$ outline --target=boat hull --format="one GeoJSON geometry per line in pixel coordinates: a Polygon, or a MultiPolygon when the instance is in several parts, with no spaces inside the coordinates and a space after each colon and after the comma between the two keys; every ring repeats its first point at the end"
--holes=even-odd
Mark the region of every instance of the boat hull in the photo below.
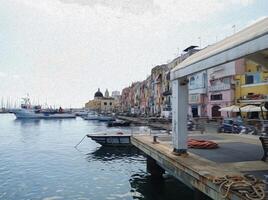
{"type": "Polygon", "coordinates": [[[121,122],[114,121],[110,121],[112,122],[109,122],[107,126],[110,127],[118,127],[116,126],[123,127],[130,126],[130,122],[121,121],[123,122],[119,121],[121,122]]]}
{"type": "Polygon", "coordinates": [[[73,114],[67,113],[37,113],[33,111],[23,110],[18,110],[13,112],[15,115],[17,119],[60,119],[73,118],[77,117],[73,114]]]}
{"type": "Polygon", "coordinates": [[[99,135],[101,136],[95,135],[87,135],[87,137],[91,138],[91,139],[100,144],[103,146],[130,146],[131,144],[131,139],[130,135],[110,135],[112,136],[106,135],[99,135]]]}

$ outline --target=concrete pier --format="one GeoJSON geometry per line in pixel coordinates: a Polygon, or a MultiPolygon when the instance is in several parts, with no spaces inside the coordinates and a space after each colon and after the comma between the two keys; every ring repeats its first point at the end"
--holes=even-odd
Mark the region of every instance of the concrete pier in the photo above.
{"type": "MultiPolygon", "coordinates": [[[[219,145],[219,149],[188,149],[188,155],[184,154],[181,156],[174,155],[171,136],[158,136],[158,143],[153,142],[153,136],[133,136],[131,139],[132,144],[149,156],[148,164],[151,169],[155,169],[154,174],[162,175],[163,170],[158,170],[162,168],[170,174],[194,190],[200,193],[196,192],[196,199],[203,199],[203,193],[215,200],[222,199],[222,195],[219,191],[219,186],[213,183],[213,178],[228,175],[238,175],[240,176],[246,173],[254,175],[260,179],[265,179],[265,174],[268,174],[268,163],[260,160],[262,155],[262,148],[257,136],[243,136],[227,134],[193,134],[188,137],[199,139],[208,139],[217,142],[219,145]]],[[[227,199],[235,200],[238,199],[246,199],[239,194],[234,192],[230,192],[227,199]]]]}
{"type": "Polygon", "coordinates": [[[165,170],[157,164],[156,159],[155,161],[152,157],[148,156],[147,157],[147,170],[151,175],[153,178],[157,179],[161,179],[163,174],[165,173],[165,170]]]}

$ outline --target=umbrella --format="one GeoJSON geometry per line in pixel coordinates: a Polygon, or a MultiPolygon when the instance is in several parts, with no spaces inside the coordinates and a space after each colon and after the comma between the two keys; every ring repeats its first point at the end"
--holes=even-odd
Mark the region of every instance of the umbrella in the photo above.
{"type": "Polygon", "coordinates": [[[232,112],[240,112],[240,107],[235,105],[231,105],[233,106],[230,106],[219,109],[219,111],[232,112]]]}
{"type": "MultiPolygon", "coordinates": [[[[246,106],[245,106],[241,108],[241,112],[261,112],[261,107],[253,105],[248,105],[246,106]]],[[[263,111],[267,111],[263,106],[262,109],[263,111]]]]}

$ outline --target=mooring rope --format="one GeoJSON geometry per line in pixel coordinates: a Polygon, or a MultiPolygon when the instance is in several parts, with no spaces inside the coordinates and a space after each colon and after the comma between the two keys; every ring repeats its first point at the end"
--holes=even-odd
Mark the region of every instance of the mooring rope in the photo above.
{"type": "Polygon", "coordinates": [[[233,192],[237,192],[249,200],[264,200],[266,197],[265,189],[265,185],[264,181],[257,179],[252,175],[236,176],[227,176],[229,175],[222,177],[217,177],[213,179],[213,183],[217,185],[219,185],[219,190],[222,194],[222,198],[227,198],[231,191],[233,192]]]}
{"type": "Polygon", "coordinates": [[[199,140],[191,138],[188,141],[188,146],[189,148],[202,149],[213,149],[218,148],[218,144],[212,141],[206,140],[199,140]]]}
{"type": "Polygon", "coordinates": [[[76,149],[79,144],[80,146],[80,143],[84,140],[87,135],[85,135],[80,141],[77,145],[74,146],[76,149]]]}

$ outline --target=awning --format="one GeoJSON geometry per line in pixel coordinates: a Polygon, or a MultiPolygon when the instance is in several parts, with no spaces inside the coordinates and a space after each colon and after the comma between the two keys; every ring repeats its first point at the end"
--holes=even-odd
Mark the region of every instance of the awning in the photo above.
{"type": "MultiPolygon", "coordinates": [[[[261,112],[261,107],[253,105],[246,105],[248,106],[241,107],[241,112],[261,112]]],[[[267,109],[265,109],[262,105],[262,110],[265,111],[267,111],[267,109]]]]}
{"type": "Polygon", "coordinates": [[[240,107],[235,105],[231,105],[233,106],[226,107],[219,109],[219,111],[232,112],[240,112],[240,107]]]}

